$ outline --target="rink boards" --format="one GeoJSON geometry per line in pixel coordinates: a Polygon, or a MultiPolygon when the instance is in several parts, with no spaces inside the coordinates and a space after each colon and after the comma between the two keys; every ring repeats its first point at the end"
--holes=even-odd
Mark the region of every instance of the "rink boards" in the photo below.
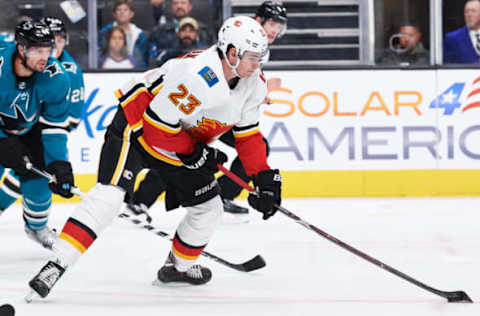
{"type": "MultiPolygon", "coordinates": [[[[284,197],[354,196],[443,196],[480,195],[480,75],[476,70],[444,70],[360,70],[298,71],[266,72],[267,78],[278,77],[282,79],[282,89],[270,93],[273,104],[262,106],[261,128],[271,147],[269,163],[272,167],[280,169],[284,178],[284,197]]],[[[69,138],[69,151],[79,187],[86,190],[93,185],[104,133],[116,109],[116,102],[113,91],[137,73],[86,73],[85,78],[86,109],[83,122],[69,138]]],[[[228,148],[218,145],[229,153],[235,154],[228,148]]]]}

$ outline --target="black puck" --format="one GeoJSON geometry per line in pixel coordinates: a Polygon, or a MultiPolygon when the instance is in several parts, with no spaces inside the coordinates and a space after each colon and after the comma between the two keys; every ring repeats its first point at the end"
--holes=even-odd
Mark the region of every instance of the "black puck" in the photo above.
{"type": "Polygon", "coordinates": [[[15,315],[15,311],[14,307],[10,304],[5,304],[0,306],[0,316],[13,316],[15,315]]]}

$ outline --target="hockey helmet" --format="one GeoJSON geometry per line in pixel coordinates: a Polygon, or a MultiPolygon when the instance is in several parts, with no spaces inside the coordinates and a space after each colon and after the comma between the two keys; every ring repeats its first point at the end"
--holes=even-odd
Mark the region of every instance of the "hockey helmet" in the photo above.
{"type": "Polygon", "coordinates": [[[48,17],[43,17],[40,21],[47,25],[50,29],[54,36],[58,35],[62,36],[65,40],[65,44],[68,45],[69,43],[69,39],[64,22],[60,19],[52,16],[46,16],[48,17]]]}
{"type": "Polygon", "coordinates": [[[236,48],[238,57],[242,58],[245,52],[248,51],[259,53],[262,57],[265,56],[268,50],[268,43],[266,34],[262,26],[258,22],[251,18],[246,16],[236,16],[228,19],[224,22],[218,34],[218,39],[217,46],[226,57],[227,51],[230,45],[236,48]]]}
{"type": "Polygon", "coordinates": [[[55,17],[50,16],[44,17],[40,20],[40,21],[47,25],[53,33],[55,35],[61,35],[65,37],[66,39],[67,35],[67,34],[65,25],[61,19],[55,17]]]}
{"type": "Polygon", "coordinates": [[[20,44],[28,48],[33,46],[50,47],[54,47],[55,45],[54,36],[47,25],[39,21],[24,21],[17,25],[15,31],[15,40],[17,44],[20,44]]]}
{"type": "Polygon", "coordinates": [[[261,18],[261,24],[263,24],[267,19],[271,19],[282,24],[286,24],[288,19],[287,14],[286,8],[280,3],[275,1],[265,1],[257,8],[255,16],[261,18]]]}

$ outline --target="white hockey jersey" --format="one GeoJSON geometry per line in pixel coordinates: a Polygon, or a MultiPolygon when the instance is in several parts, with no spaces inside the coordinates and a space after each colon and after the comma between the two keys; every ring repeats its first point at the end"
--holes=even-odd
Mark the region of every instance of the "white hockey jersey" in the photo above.
{"type": "Polygon", "coordinates": [[[266,81],[261,70],[255,71],[250,77],[240,79],[234,89],[230,89],[224,75],[221,61],[215,45],[204,51],[193,52],[180,58],[170,60],[161,67],[144,73],[141,80],[132,81],[116,92],[129,124],[134,131],[142,130],[142,135],[137,140],[150,154],[158,159],[177,166],[182,165],[175,153],[189,154],[193,152],[196,142],[208,143],[217,138],[222,134],[232,128],[236,139],[236,148],[248,174],[255,174],[262,170],[269,169],[266,160],[266,149],[258,128],[260,113],[260,106],[267,93],[266,81]]]}

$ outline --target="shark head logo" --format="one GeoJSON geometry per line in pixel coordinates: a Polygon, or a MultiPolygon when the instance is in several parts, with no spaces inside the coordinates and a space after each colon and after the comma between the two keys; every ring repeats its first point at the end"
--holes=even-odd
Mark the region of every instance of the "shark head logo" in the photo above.
{"type": "Polygon", "coordinates": [[[74,73],[77,73],[77,65],[75,63],[71,62],[62,62],[62,64],[66,71],[74,73]]]}
{"type": "Polygon", "coordinates": [[[26,92],[20,92],[15,98],[7,109],[6,111],[0,112],[0,125],[6,129],[12,131],[18,131],[24,129],[25,126],[32,122],[36,119],[37,115],[36,111],[30,116],[27,114],[29,106],[30,99],[30,95],[26,92]]]}
{"type": "Polygon", "coordinates": [[[62,69],[61,69],[59,64],[55,62],[46,67],[44,71],[46,73],[50,73],[50,78],[58,74],[62,73],[62,69]]]}

